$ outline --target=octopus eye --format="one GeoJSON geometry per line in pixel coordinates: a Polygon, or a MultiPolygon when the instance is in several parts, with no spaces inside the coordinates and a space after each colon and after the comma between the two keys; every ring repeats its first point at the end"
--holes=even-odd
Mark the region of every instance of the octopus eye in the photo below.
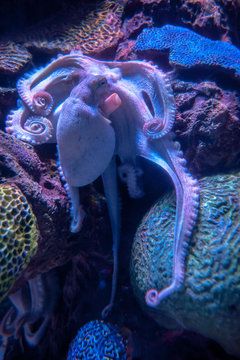
{"type": "Polygon", "coordinates": [[[37,91],[33,96],[33,101],[32,106],[33,110],[36,114],[46,116],[50,114],[52,110],[53,106],[53,101],[52,97],[48,92],[44,91],[37,91]]]}
{"type": "Polygon", "coordinates": [[[98,84],[99,86],[100,87],[101,87],[107,84],[107,79],[104,77],[100,79],[98,84]]]}

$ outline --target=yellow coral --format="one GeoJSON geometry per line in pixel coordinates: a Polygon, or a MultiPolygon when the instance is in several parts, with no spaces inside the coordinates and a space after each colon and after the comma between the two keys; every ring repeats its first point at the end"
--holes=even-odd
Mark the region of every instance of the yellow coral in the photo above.
{"type": "Polygon", "coordinates": [[[25,47],[15,43],[11,41],[1,41],[0,44],[0,72],[9,73],[13,73],[17,72],[32,59],[32,56],[25,47]]]}
{"type": "Polygon", "coordinates": [[[36,218],[31,208],[21,191],[15,186],[7,184],[2,184],[0,187],[0,302],[7,295],[10,289],[22,271],[28,264],[32,256],[36,254],[37,248],[38,235],[36,218]]]}
{"type": "Polygon", "coordinates": [[[73,47],[77,45],[83,52],[87,54],[91,52],[94,52],[102,50],[116,43],[121,35],[121,18],[123,11],[124,7],[118,1],[114,0],[107,0],[95,11],[90,12],[86,20],[82,22],[79,26],[68,30],[65,35],[65,41],[69,41],[73,47]]]}
{"type": "Polygon", "coordinates": [[[87,2],[76,5],[69,5],[57,14],[54,23],[52,19],[48,19],[39,27],[37,26],[15,36],[14,41],[23,43],[26,48],[35,48],[51,52],[61,52],[66,53],[74,48],[81,49],[85,55],[94,52],[98,52],[104,50],[109,47],[116,45],[122,35],[121,26],[122,21],[121,19],[126,1],[119,2],[118,0],[104,0],[100,2],[92,3],[87,2]],[[64,21],[60,20],[64,17],[64,21]]]}

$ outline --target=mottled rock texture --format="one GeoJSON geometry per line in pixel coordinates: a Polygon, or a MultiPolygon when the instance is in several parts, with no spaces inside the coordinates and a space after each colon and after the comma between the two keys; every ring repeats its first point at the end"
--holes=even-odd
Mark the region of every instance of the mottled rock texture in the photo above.
{"type": "Polygon", "coordinates": [[[134,291],[142,307],[146,311],[161,325],[168,328],[176,328],[183,327],[197,332],[218,342],[227,352],[236,356],[240,356],[240,227],[240,204],[239,200],[240,190],[240,183],[239,174],[234,175],[218,175],[200,180],[200,200],[199,219],[193,233],[192,239],[187,251],[187,259],[185,265],[186,278],[180,290],[163,301],[155,308],[146,307],[145,300],[146,291],[151,288],[161,289],[167,286],[171,281],[173,250],[175,207],[175,193],[169,193],[165,195],[152,207],[143,220],[137,231],[132,249],[131,268],[131,279],[134,291]]]}
{"type": "Polygon", "coordinates": [[[192,174],[196,176],[201,176],[223,171],[228,171],[240,166],[239,158],[240,152],[240,144],[239,140],[240,136],[240,94],[238,90],[224,89],[219,86],[214,81],[191,82],[176,80],[173,83],[176,106],[176,119],[174,125],[174,131],[183,148],[185,156],[188,162],[188,166],[192,174]]]}
{"type": "Polygon", "coordinates": [[[35,152],[33,147],[12,137],[0,131],[0,183],[6,182],[11,185],[15,185],[20,189],[31,205],[33,212],[36,216],[39,230],[38,250],[36,255],[32,259],[20,278],[15,285],[14,289],[18,288],[24,280],[35,276],[65,263],[77,255],[79,250],[84,247],[84,243],[92,243],[104,236],[106,227],[103,223],[102,219],[105,214],[105,203],[103,197],[97,193],[93,188],[90,195],[87,189],[82,192],[83,203],[86,204],[85,209],[86,213],[84,225],[81,232],[73,237],[69,230],[70,222],[70,204],[65,191],[63,184],[60,179],[56,162],[56,158],[51,147],[47,148],[38,147],[35,152]]]}
{"type": "Polygon", "coordinates": [[[157,0],[129,0],[126,7],[126,11],[127,15],[135,11],[144,13],[143,14],[152,18],[153,26],[161,26],[167,24],[172,24],[186,27],[195,31],[202,35],[207,36],[215,40],[223,40],[239,45],[239,39],[238,35],[239,29],[240,10],[238,0],[233,0],[231,1],[225,0],[157,0]]]}

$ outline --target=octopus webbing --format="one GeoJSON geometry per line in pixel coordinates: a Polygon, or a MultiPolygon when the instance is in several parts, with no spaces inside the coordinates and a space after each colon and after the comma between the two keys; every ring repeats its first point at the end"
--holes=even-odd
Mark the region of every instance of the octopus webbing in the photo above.
{"type": "Polygon", "coordinates": [[[129,196],[139,194],[136,177],[139,173],[137,158],[142,157],[158,165],[166,171],[174,184],[177,197],[176,206],[176,215],[172,280],[170,285],[163,289],[149,289],[146,294],[146,303],[150,306],[155,307],[167,296],[178,290],[184,280],[184,263],[187,245],[197,218],[199,198],[197,181],[187,172],[186,165],[179,143],[175,141],[172,129],[175,118],[175,110],[174,97],[168,77],[159,68],[143,61],[112,62],[96,60],[75,52],[58,58],[42,69],[18,81],[17,88],[22,104],[8,116],[6,130],[20,139],[34,145],[49,142],[57,142],[61,175],[66,179],[66,188],[72,203],[71,212],[72,218],[71,231],[76,232],[80,230],[84,212],[81,207],[78,187],[91,183],[101,174],[112,228],[114,264],[110,304],[103,311],[104,317],[113,305],[116,290],[117,274],[117,257],[120,227],[120,218],[118,200],[116,157],[120,159],[121,166],[124,170],[124,178],[129,190],[129,196]]]}

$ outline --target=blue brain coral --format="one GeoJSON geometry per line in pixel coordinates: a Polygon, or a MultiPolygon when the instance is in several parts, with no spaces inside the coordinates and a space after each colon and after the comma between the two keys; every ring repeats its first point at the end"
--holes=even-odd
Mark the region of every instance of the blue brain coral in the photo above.
{"type": "Polygon", "coordinates": [[[127,360],[126,351],[122,335],[118,332],[116,328],[109,324],[107,324],[102,321],[96,321],[92,321],[84,325],[79,331],[77,335],[70,345],[68,353],[67,360],[104,360],[102,359],[111,360],[127,360]]]}
{"type": "Polygon", "coordinates": [[[232,71],[236,76],[240,76],[240,50],[229,43],[220,41],[214,41],[200,35],[186,28],[170,25],[166,25],[160,28],[144,29],[142,33],[137,38],[135,45],[135,50],[139,51],[156,50],[169,53],[169,62],[174,66],[188,68],[199,65],[206,66],[213,66],[223,70],[232,71]]]}

